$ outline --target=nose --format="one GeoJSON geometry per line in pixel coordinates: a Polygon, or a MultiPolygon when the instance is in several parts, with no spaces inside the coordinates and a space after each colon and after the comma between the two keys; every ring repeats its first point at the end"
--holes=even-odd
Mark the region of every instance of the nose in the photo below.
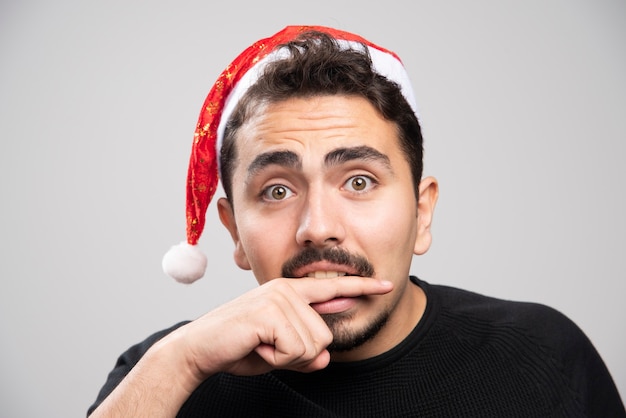
{"type": "Polygon", "coordinates": [[[300,221],[296,236],[297,243],[302,246],[314,246],[320,248],[330,247],[338,245],[345,239],[345,226],[342,220],[343,213],[340,204],[338,196],[333,196],[332,192],[326,193],[320,188],[310,188],[303,202],[300,214],[300,221]]]}

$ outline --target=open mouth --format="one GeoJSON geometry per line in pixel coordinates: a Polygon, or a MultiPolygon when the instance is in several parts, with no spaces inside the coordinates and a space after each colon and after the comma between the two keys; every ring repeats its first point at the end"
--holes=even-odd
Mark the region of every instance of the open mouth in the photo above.
{"type": "Polygon", "coordinates": [[[321,249],[314,247],[306,247],[302,251],[286,261],[283,265],[281,271],[281,277],[292,278],[312,277],[313,278],[331,278],[343,276],[353,276],[374,277],[374,269],[371,263],[363,256],[356,254],[351,254],[347,250],[336,247],[321,249]]]}

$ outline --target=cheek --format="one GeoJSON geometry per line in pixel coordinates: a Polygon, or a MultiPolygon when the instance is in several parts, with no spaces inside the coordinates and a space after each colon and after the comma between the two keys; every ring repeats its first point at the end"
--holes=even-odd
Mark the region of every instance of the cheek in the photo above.
{"type": "Polygon", "coordinates": [[[406,241],[413,243],[415,239],[417,220],[417,216],[416,201],[408,199],[397,199],[397,195],[395,199],[387,199],[383,198],[373,203],[368,207],[355,207],[349,218],[353,228],[357,228],[368,235],[370,240],[381,244],[400,245],[406,241]]]}
{"type": "Polygon", "coordinates": [[[404,276],[410,267],[413,255],[413,250],[416,238],[417,225],[416,206],[415,201],[394,199],[391,204],[377,205],[376,210],[370,210],[366,217],[354,216],[355,221],[359,226],[353,223],[353,228],[360,230],[359,239],[378,272],[383,274],[400,275],[404,276]]]}
{"type": "Polygon", "coordinates": [[[406,214],[402,215],[396,213],[395,216],[380,218],[376,224],[372,225],[372,230],[368,232],[371,234],[372,245],[375,245],[383,251],[388,254],[410,255],[412,258],[412,251],[416,238],[415,234],[416,228],[415,218],[406,216],[406,214]]]}
{"type": "Polygon", "coordinates": [[[244,221],[239,224],[241,245],[254,274],[259,282],[263,283],[274,278],[279,277],[286,253],[288,255],[288,248],[289,244],[292,240],[289,230],[289,226],[285,219],[273,219],[266,216],[262,217],[248,214],[240,217],[244,221]]]}

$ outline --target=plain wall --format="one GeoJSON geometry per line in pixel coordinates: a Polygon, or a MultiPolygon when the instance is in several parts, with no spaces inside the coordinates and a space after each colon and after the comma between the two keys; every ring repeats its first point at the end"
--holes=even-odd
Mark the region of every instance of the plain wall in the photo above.
{"type": "Polygon", "coordinates": [[[191,286],[178,285],[162,273],[159,260],[167,249],[184,238],[184,184],[193,131],[204,98],[221,70],[246,46],[291,24],[321,24],[355,32],[400,54],[414,84],[425,136],[426,173],[438,177],[442,193],[434,220],[434,243],[429,253],[414,260],[413,273],[430,282],[453,285],[504,298],[545,303],[563,311],[587,333],[607,363],[622,394],[626,395],[625,219],[626,89],[626,2],[617,0],[445,1],[386,1],[372,7],[361,1],[267,2],[154,1],[0,0],[0,278],[0,416],[15,417],[83,417],[120,353],[149,334],[183,319],[192,319],[257,284],[251,274],[234,267],[231,240],[219,223],[214,204],[208,210],[209,221],[200,245],[210,254],[208,277],[191,286]]]}

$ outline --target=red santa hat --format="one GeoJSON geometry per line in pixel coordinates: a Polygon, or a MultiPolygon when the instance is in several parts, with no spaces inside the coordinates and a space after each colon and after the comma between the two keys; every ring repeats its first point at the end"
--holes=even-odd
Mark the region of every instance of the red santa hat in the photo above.
{"type": "Polygon", "coordinates": [[[279,46],[294,40],[303,32],[313,30],[327,33],[338,41],[343,49],[359,49],[367,48],[372,60],[373,70],[399,85],[403,95],[417,115],[417,108],[409,78],[401,61],[395,53],[376,45],[357,35],[332,28],[317,26],[288,26],[271,37],[259,40],[241,53],[220,75],[210,91],[203,105],[195,131],[188,170],[186,204],[187,239],[179,244],[174,246],[165,254],[162,264],[165,273],[182,283],[192,283],[203,276],[207,266],[207,258],[199,249],[197,245],[204,228],[206,211],[217,188],[218,180],[218,159],[226,123],[237,104],[248,89],[256,82],[268,63],[286,57],[287,50],[279,46]]]}

